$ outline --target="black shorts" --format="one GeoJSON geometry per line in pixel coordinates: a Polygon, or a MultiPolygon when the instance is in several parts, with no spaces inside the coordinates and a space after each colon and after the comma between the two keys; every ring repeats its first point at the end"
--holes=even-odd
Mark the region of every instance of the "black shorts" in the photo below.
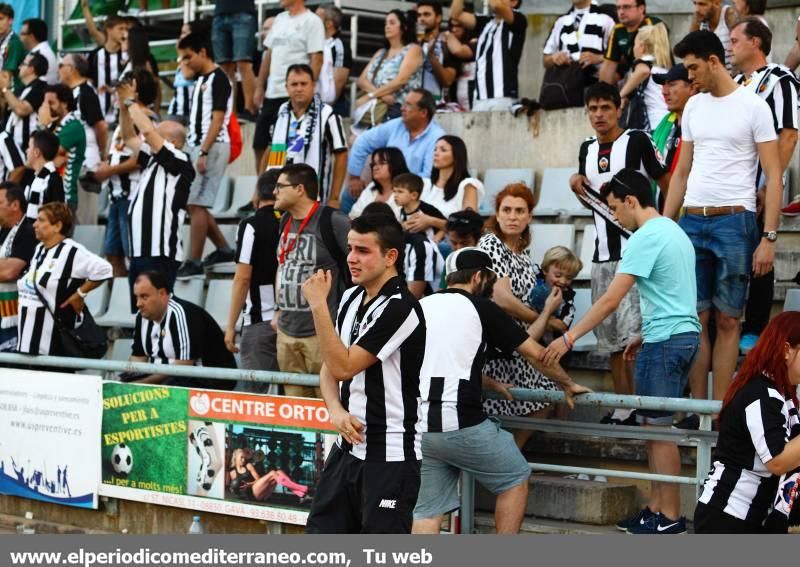
{"type": "Polygon", "coordinates": [[[413,513],[420,484],[420,461],[382,462],[369,462],[358,459],[334,445],[327,460],[313,499],[306,526],[306,533],[411,533],[413,513]]]}
{"type": "Polygon", "coordinates": [[[289,99],[287,98],[275,98],[273,99],[264,99],[261,109],[257,118],[256,123],[252,147],[258,150],[264,150],[269,147],[271,138],[269,129],[276,120],[281,105],[289,99]]]}

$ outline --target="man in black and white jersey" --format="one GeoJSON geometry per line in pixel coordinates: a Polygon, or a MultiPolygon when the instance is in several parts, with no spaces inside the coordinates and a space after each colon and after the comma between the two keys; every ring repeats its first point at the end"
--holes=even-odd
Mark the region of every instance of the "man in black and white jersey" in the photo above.
{"type": "Polygon", "coordinates": [[[124,17],[113,14],[107,15],[103,25],[103,33],[96,29],[87,0],[81,0],[82,9],[87,21],[87,27],[91,34],[93,29],[99,32],[98,37],[104,39],[100,46],[90,53],[88,59],[90,69],[89,75],[100,96],[100,105],[105,120],[109,123],[116,123],[116,109],[112,95],[114,83],[120,79],[123,70],[127,62],[127,58],[122,46],[127,36],[128,24],[124,17]]]}
{"type": "MultiPolygon", "coordinates": [[[[168,283],[164,274],[157,271],[146,271],[138,275],[134,285],[134,291],[138,311],[134,330],[131,361],[170,365],[203,366],[217,368],[236,368],[236,363],[232,353],[225,349],[222,330],[212,316],[199,306],[173,296],[168,289],[168,283]]],[[[177,386],[219,389],[232,389],[234,381],[178,377],[172,377],[156,374],[137,378],[136,382],[177,386]]]]}
{"type": "Polygon", "coordinates": [[[340,435],[328,458],[312,504],[306,527],[307,533],[410,533],[412,525],[412,512],[417,499],[421,453],[417,421],[420,370],[425,346],[425,322],[419,303],[408,291],[398,272],[402,262],[404,241],[402,228],[393,217],[371,213],[355,219],[348,235],[350,251],[347,260],[355,287],[350,288],[341,299],[335,326],[326,303],[333,279],[330,272],[318,271],[303,284],[303,293],[311,308],[323,358],[320,386],[333,423],[340,435]]]}
{"type": "MultiPolygon", "coordinates": [[[[741,72],[735,79],[738,84],[760,96],[770,107],[778,140],[778,149],[782,170],[786,171],[792,159],[798,138],[798,88],[800,84],[794,74],[784,66],[768,62],[767,57],[772,47],[772,33],[759,17],[751,16],[739,21],[730,31],[730,63],[741,72]]],[[[775,269],[759,277],[751,276],[740,347],[745,352],[750,350],[769,321],[774,291],[775,269]]],[[[758,202],[763,205],[759,208],[759,222],[763,230],[763,206],[766,190],[766,180],[760,165],[757,180],[758,202]]]]}
{"type": "Polygon", "coordinates": [[[439,533],[442,515],[459,508],[458,483],[461,471],[469,472],[486,488],[497,496],[495,519],[497,533],[518,533],[524,515],[528,492],[529,465],[517,447],[512,434],[500,428],[497,421],[488,418],[482,406],[482,387],[498,391],[510,400],[509,387],[483,375],[482,370],[489,348],[508,356],[516,350],[563,388],[569,404],[573,405],[573,396],[590,391],[576,383],[557,365],[545,366],[537,359],[544,350],[489,298],[496,280],[490,256],[481,249],[466,246],[447,257],[447,289],[425,298],[420,303],[425,317],[426,333],[425,354],[420,376],[419,428],[422,432],[422,477],[418,500],[414,513],[414,533],[439,533]]]}
{"type": "Polygon", "coordinates": [[[40,78],[47,72],[47,61],[42,55],[33,53],[26,55],[19,69],[19,77],[22,84],[18,89],[12,89],[12,83],[10,74],[0,73],[0,91],[9,110],[8,119],[6,123],[5,130],[13,135],[14,140],[21,149],[27,148],[29,135],[38,128],[38,111],[43,101],[47,84],[40,78]]]}
{"type": "MultiPolygon", "coordinates": [[[[261,174],[256,185],[255,214],[241,222],[238,232],[236,256],[236,268],[225,338],[226,347],[233,353],[241,352],[241,368],[257,370],[278,370],[277,347],[277,335],[271,324],[275,311],[275,281],[278,268],[277,251],[279,236],[279,222],[274,208],[275,200],[275,188],[280,172],[277,168],[261,174]],[[237,323],[244,313],[244,322],[241,333],[241,346],[237,346],[235,342],[237,323]]],[[[260,393],[277,393],[277,388],[271,385],[251,382],[240,382],[236,389],[260,393]]]]}
{"type": "Polygon", "coordinates": [[[188,205],[192,228],[191,233],[191,246],[185,263],[179,270],[178,279],[204,278],[203,264],[207,265],[232,261],[234,254],[209,211],[214,205],[230,155],[230,139],[228,128],[233,106],[232,86],[226,74],[215,62],[212,48],[208,37],[197,32],[193,32],[181,39],[178,44],[181,61],[195,73],[196,81],[193,92],[188,131],[188,150],[197,174],[192,185],[188,205]],[[202,254],[207,236],[217,248],[203,262],[202,254]]]}
{"type": "Polygon", "coordinates": [[[464,0],[453,0],[450,10],[450,17],[459,20],[466,28],[476,30],[479,36],[475,54],[476,67],[473,111],[493,111],[510,110],[513,101],[519,97],[518,74],[518,66],[522,55],[527,27],[527,19],[518,9],[522,0],[489,0],[488,4],[493,12],[493,16],[478,16],[472,13],[464,12],[464,0]]]}
{"type": "Polygon", "coordinates": [[[184,221],[189,191],[195,172],[187,154],[182,151],[185,138],[185,129],[178,122],[165,120],[155,126],[141,106],[136,104],[135,84],[127,82],[120,85],[117,92],[121,100],[120,123],[125,144],[137,153],[137,162],[142,170],[135,192],[131,194],[128,212],[128,222],[131,245],[131,258],[128,273],[129,282],[132,288],[138,274],[148,270],[160,271],[166,275],[169,289],[173,287],[179,262],[183,257],[183,247],[180,235],[180,228],[184,221]]]}
{"type": "Polygon", "coordinates": [[[30,179],[24,189],[27,205],[25,215],[32,223],[37,219],[39,206],[54,201],[66,202],[62,179],[53,161],[57,154],[60,146],[58,137],[50,131],[44,130],[37,130],[31,135],[26,153],[26,165],[28,169],[30,179]]]}
{"type": "MultiPolygon", "coordinates": [[[[668,187],[670,175],[664,167],[649,135],[641,130],[626,130],[620,127],[621,100],[617,87],[600,82],[586,90],[586,104],[590,122],[596,134],[581,144],[579,152],[579,172],[570,178],[570,188],[587,208],[585,197],[599,198],[601,187],[623,168],[633,169],[656,181],[662,192],[668,187]]],[[[635,287],[625,296],[616,312],[595,329],[599,350],[611,353],[611,368],[615,393],[622,394],[633,394],[633,368],[623,360],[622,353],[629,342],[641,333],[641,322],[638,291],[635,287]]],[[[593,212],[596,235],[591,272],[592,302],[596,301],[605,294],[614,277],[627,241],[627,234],[606,210],[589,207],[593,212]]],[[[605,418],[603,422],[635,424],[630,410],[618,409],[605,418]]]]}

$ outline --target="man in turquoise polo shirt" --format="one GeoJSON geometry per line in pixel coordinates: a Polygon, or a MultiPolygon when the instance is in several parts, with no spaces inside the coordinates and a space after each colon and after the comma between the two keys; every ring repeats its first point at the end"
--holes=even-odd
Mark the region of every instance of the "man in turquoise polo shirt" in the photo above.
{"type": "MultiPolygon", "coordinates": [[[[672,220],[658,213],[648,179],[633,169],[622,169],[602,188],[602,194],[619,222],[634,233],[629,239],[615,276],[607,291],[569,332],[549,345],[542,357],[546,364],[556,363],[576,342],[615,310],[626,293],[636,284],[639,290],[642,319],[642,336],[628,344],[623,356],[636,359],[635,380],[635,393],[640,396],[681,397],[687,384],[689,370],[699,348],[700,325],[696,310],[696,284],[694,247],[685,232],[672,220]]],[[[617,523],[618,529],[634,534],[676,534],[686,532],[685,519],[680,516],[680,494],[678,484],[652,482],[648,506],[634,516],[617,523]]],[[[681,468],[680,457],[676,443],[661,441],[647,441],[649,472],[665,475],[679,475],[681,468]]],[[[672,412],[645,410],[637,410],[637,419],[644,424],[671,427],[672,412]]]]}

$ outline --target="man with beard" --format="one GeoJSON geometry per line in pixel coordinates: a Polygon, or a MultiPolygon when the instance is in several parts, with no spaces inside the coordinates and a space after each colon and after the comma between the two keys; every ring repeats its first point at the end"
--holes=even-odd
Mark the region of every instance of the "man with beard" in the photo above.
{"type": "Polygon", "coordinates": [[[427,330],[424,357],[420,374],[420,403],[418,430],[423,431],[421,485],[414,513],[413,533],[439,533],[442,515],[459,507],[458,482],[461,471],[471,473],[480,484],[497,496],[495,519],[497,533],[518,533],[524,515],[528,493],[529,466],[517,447],[512,433],[501,429],[497,421],[488,417],[483,409],[481,394],[482,387],[497,391],[510,400],[509,386],[485,376],[481,372],[488,349],[499,350],[506,356],[516,350],[536,367],[562,387],[571,408],[574,404],[573,396],[590,391],[573,381],[558,364],[544,365],[538,360],[543,349],[489,298],[496,278],[490,256],[479,248],[467,247],[452,253],[446,260],[447,289],[420,300],[427,330]]]}

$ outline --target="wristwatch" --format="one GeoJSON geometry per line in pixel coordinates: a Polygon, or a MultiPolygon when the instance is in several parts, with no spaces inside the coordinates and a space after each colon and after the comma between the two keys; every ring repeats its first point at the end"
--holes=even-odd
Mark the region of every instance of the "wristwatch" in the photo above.
{"type": "Polygon", "coordinates": [[[83,299],[84,299],[88,296],[88,292],[83,292],[79,287],[76,291],[77,294],[83,299]]]}
{"type": "Polygon", "coordinates": [[[126,108],[130,108],[134,103],[135,105],[135,100],[132,98],[126,98],[123,102],[126,108]]]}
{"type": "Polygon", "coordinates": [[[199,156],[201,157],[205,157],[209,155],[209,152],[204,150],[200,150],[199,152],[199,156]]]}
{"type": "Polygon", "coordinates": [[[367,95],[368,99],[374,99],[375,97],[375,96],[374,92],[368,92],[367,95]]]}
{"type": "Polygon", "coordinates": [[[766,232],[762,232],[761,236],[771,242],[775,242],[777,240],[778,236],[778,235],[777,231],[764,231],[766,232]]]}

